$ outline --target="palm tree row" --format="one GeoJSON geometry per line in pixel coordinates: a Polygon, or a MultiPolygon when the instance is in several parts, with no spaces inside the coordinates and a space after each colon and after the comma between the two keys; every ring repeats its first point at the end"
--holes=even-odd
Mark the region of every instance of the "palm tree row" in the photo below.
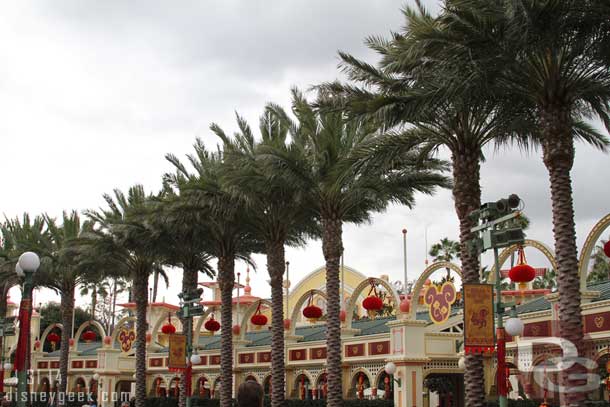
{"type": "MultiPolygon", "coordinates": [[[[433,151],[443,148],[451,154],[454,181],[453,194],[460,227],[460,254],[465,283],[479,282],[479,260],[467,247],[474,221],[467,214],[480,207],[480,166],[485,145],[494,145],[497,149],[512,143],[524,149],[539,147],[549,173],[560,305],[560,335],[582,349],[582,332],[573,203],[570,173],[574,159],[574,141],[582,141],[605,151],[608,146],[608,139],[586,122],[596,116],[610,129],[610,54],[607,47],[610,10],[606,0],[551,0],[445,0],[439,14],[433,17],[418,0],[416,7],[404,9],[406,24],[404,29],[390,38],[370,37],[366,43],[382,57],[377,67],[340,52],[343,69],[351,82],[325,84],[321,88],[327,92],[344,96],[347,101],[344,106],[356,117],[369,117],[382,122],[389,131],[363,155],[363,161],[386,161],[403,148],[411,149],[414,145],[433,151]]],[[[484,404],[482,358],[469,354],[466,358],[466,392],[468,405],[478,407],[484,404]]],[[[564,403],[577,403],[578,394],[564,403]]]]}

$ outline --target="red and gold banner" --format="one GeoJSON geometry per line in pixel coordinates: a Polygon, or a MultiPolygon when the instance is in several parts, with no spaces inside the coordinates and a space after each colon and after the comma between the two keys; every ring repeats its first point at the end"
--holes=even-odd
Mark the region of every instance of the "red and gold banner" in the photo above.
{"type": "Polygon", "coordinates": [[[463,284],[464,298],[464,321],[465,327],[464,332],[465,348],[465,352],[473,352],[480,353],[493,350],[495,342],[494,333],[493,286],[489,284],[463,284]]]}
{"type": "Polygon", "coordinates": [[[186,369],[187,365],[186,364],[186,339],[188,338],[184,335],[173,334],[168,336],[169,338],[169,356],[168,365],[169,369],[186,369]]]}

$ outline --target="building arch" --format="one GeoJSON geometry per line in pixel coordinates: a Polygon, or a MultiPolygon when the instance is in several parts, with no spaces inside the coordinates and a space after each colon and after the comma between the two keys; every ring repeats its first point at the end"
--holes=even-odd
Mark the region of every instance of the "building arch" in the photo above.
{"type": "Polygon", "coordinates": [[[455,264],[451,262],[435,262],[430,265],[425,269],[417,280],[414,286],[412,291],[413,295],[411,300],[412,302],[409,313],[409,319],[415,320],[416,318],[418,305],[417,303],[419,294],[424,286],[426,280],[436,271],[440,269],[448,269],[456,273],[461,278],[463,278],[461,268],[455,264]]]}
{"type": "Polygon", "coordinates": [[[161,395],[161,388],[167,388],[167,384],[165,378],[161,375],[156,375],[151,382],[151,388],[149,392],[149,396],[158,397],[161,395]]]}
{"type": "Polygon", "coordinates": [[[199,339],[201,335],[201,329],[209,315],[213,314],[215,310],[215,307],[208,307],[204,312],[197,320],[194,324],[193,333],[193,341],[194,345],[199,343],[199,339]]]}
{"type": "Polygon", "coordinates": [[[589,263],[597,242],[601,237],[604,231],[610,227],[610,214],[607,214],[595,224],[587,236],[580,253],[578,274],[579,272],[581,291],[586,290],[587,284],[587,275],[589,267],[589,263]]]}
{"type": "Polygon", "coordinates": [[[75,334],[74,349],[78,351],[79,344],[79,340],[82,334],[87,327],[93,327],[97,330],[100,337],[102,339],[107,335],[102,325],[98,321],[92,320],[83,323],[77,330],[75,334]]]}
{"type": "Polygon", "coordinates": [[[244,381],[253,380],[257,383],[261,384],[260,383],[260,379],[259,379],[257,374],[253,372],[249,371],[251,372],[246,372],[243,377],[244,377],[244,381]]]}
{"type": "Polygon", "coordinates": [[[87,391],[87,381],[85,377],[83,376],[78,376],[74,378],[72,390],[73,392],[77,392],[80,383],[81,387],[80,392],[82,393],[86,393],[87,391]]]}
{"type": "Polygon", "coordinates": [[[363,281],[355,288],[353,292],[346,310],[346,316],[345,325],[347,329],[352,328],[352,324],[354,309],[357,303],[357,299],[365,289],[373,284],[377,285],[378,284],[385,288],[393,300],[397,314],[401,313],[400,310],[400,298],[396,290],[393,285],[383,279],[374,277],[370,277],[363,281]]]}
{"type": "Polygon", "coordinates": [[[293,307],[292,313],[290,317],[291,321],[289,332],[289,336],[294,336],[296,331],[296,321],[301,311],[301,308],[310,297],[312,295],[317,295],[322,297],[326,300],[328,300],[326,293],[324,291],[316,289],[312,289],[303,294],[297,301],[293,307]]]}
{"type": "Polygon", "coordinates": [[[265,305],[272,309],[272,303],[268,300],[264,299],[260,299],[253,303],[246,309],[242,322],[241,322],[239,338],[244,341],[250,319],[260,305],[265,305]]]}
{"type": "MultiPolygon", "coordinates": [[[[525,239],[522,245],[515,244],[508,247],[501,251],[498,258],[498,264],[502,267],[511,254],[517,252],[520,246],[525,247],[530,247],[536,249],[544,255],[551,264],[554,270],[557,270],[557,265],[555,257],[553,250],[540,241],[529,239],[525,239]]],[[[496,276],[496,269],[494,264],[488,277],[487,280],[488,283],[494,283],[496,276]]]]}
{"type": "Polygon", "coordinates": [[[351,375],[348,388],[344,390],[345,397],[349,399],[352,398],[358,398],[358,382],[362,374],[365,379],[365,383],[368,382],[368,387],[364,388],[371,388],[375,387],[375,383],[373,380],[373,376],[367,368],[359,367],[361,368],[354,369],[351,373],[351,375]]]}

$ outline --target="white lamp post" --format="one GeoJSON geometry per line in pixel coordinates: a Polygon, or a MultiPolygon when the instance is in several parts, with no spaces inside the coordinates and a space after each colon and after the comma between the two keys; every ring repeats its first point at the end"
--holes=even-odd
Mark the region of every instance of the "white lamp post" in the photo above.
{"type": "MultiPolygon", "coordinates": [[[[40,265],[40,259],[36,253],[32,252],[24,252],[19,258],[15,271],[17,275],[24,278],[23,285],[23,293],[20,306],[20,333],[18,341],[18,351],[25,352],[26,356],[30,340],[30,316],[32,308],[33,275],[40,265]]],[[[15,366],[18,382],[18,395],[27,394],[27,372],[29,368],[29,361],[27,357],[17,358],[18,363],[15,366]]],[[[17,407],[25,407],[28,401],[22,397],[18,397],[17,402],[17,407]]]]}
{"type": "Polygon", "coordinates": [[[392,379],[396,382],[399,387],[401,386],[401,379],[399,378],[394,378],[393,374],[394,375],[397,369],[396,365],[392,362],[391,361],[386,363],[384,371],[390,376],[392,376],[392,379]]]}
{"type": "Polygon", "coordinates": [[[512,317],[508,319],[507,319],[505,327],[506,333],[513,337],[516,336],[522,336],[523,334],[524,328],[524,324],[522,320],[517,317],[512,317]]]}

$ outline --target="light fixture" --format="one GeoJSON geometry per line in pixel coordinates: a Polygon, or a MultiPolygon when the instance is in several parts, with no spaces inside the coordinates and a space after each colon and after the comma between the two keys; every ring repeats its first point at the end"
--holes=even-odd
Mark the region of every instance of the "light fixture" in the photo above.
{"type": "Polygon", "coordinates": [[[13,364],[9,362],[6,362],[3,367],[4,367],[5,372],[6,371],[12,371],[13,368],[13,364]]]}
{"type": "Polygon", "coordinates": [[[18,262],[19,266],[23,269],[24,272],[35,272],[39,268],[40,264],[40,259],[38,255],[33,252],[24,252],[19,258],[18,262]]]}
{"type": "Polygon", "coordinates": [[[190,360],[192,365],[199,365],[201,362],[201,357],[197,354],[193,354],[190,360]]]}
{"type": "Polygon", "coordinates": [[[401,384],[401,380],[400,378],[396,378],[393,376],[395,373],[397,369],[397,368],[394,362],[389,361],[391,362],[387,362],[384,369],[386,373],[387,374],[392,377],[393,380],[400,388],[401,384]]]}
{"type": "Polygon", "coordinates": [[[463,369],[465,369],[465,359],[463,356],[459,358],[458,363],[458,368],[463,369]]]}
{"type": "Polygon", "coordinates": [[[511,336],[522,336],[523,334],[524,328],[524,324],[522,320],[517,317],[512,317],[507,319],[505,326],[506,333],[511,336]]]}
{"type": "Polygon", "coordinates": [[[93,379],[96,381],[98,381],[100,377],[101,376],[97,373],[96,372],[93,376],[93,379]]]}
{"type": "Polygon", "coordinates": [[[18,262],[15,267],[15,273],[20,277],[24,277],[25,275],[25,274],[23,270],[19,264],[18,262]]]}

